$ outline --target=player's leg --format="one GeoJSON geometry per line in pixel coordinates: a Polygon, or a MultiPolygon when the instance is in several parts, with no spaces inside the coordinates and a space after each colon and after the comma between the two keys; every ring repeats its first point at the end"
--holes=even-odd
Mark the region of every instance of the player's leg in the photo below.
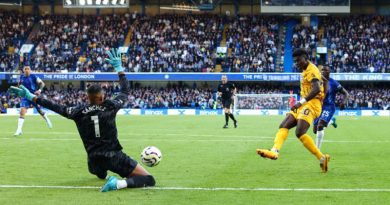
{"type": "Polygon", "coordinates": [[[334,117],[332,117],[328,124],[329,126],[329,124],[333,126],[334,128],[338,128],[336,127],[338,126],[336,122],[336,118],[334,117]]]}
{"type": "Polygon", "coordinates": [[[133,172],[125,179],[127,188],[134,188],[150,186],[154,186],[155,184],[155,180],[153,176],[145,169],[142,166],[138,164],[137,165],[133,172]]]}
{"type": "Polygon", "coordinates": [[[28,99],[22,99],[21,101],[20,116],[19,114],[17,129],[14,135],[15,136],[17,136],[22,134],[22,130],[25,119],[25,115],[27,111],[27,109],[30,105],[28,101],[26,100],[28,99]]]}
{"type": "Polygon", "coordinates": [[[296,136],[311,153],[317,157],[317,159],[321,159],[324,155],[321,152],[317,147],[314,142],[312,138],[307,134],[306,133],[310,126],[310,124],[304,120],[302,119],[298,119],[297,125],[296,132],[295,131],[296,136]]]}
{"type": "Polygon", "coordinates": [[[324,130],[327,126],[328,123],[325,121],[321,119],[318,124],[317,126],[316,141],[316,145],[320,150],[321,148],[321,147],[325,133],[324,130]]]}
{"type": "Polygon", "coordinates": [[[323,172],[327,172],[328,167],[328,163],[330,159],[329,155],[324,155],[320,150],[315,144],[312,138],[307,134],[306,134],[309,128],[310,128],[310,123],[308,122],[313,122],[313,121],[316,117],[314,113],[313,112],[314,109],[309,105],[308,107],[304,107],[299,114],[297,118],[296,136],[302,143],[305,147],[307,149],[320,161],[320,165],[323,172]]]}
{"type": "Polygon", "coordinates": [[[122,152],[118,152],[115,156],[110,158],[111,165],[109,169],[114,172],[120,175],[124,179],[118,179],[112,175],[107,182],[103,187],[101,191],[103,192],[120,189],[127,188],[137,188],[150,186],[154,186],[156,182],[153,176],[145,169],[134,160],[122,152]]]}
{"type": "Polygon", "coordinates": [[[88,157],[88,169],[90,173],[95,175],[99,178],[102,179],[106,179],[107,175],[107,170],[100,166],[99,165],[99,160],[98,158],[94,158],[88,157]]]}
{"type": "Polygon", "coordinates": [[[225,120],[225,124],[223,128],[228,128],[229,118],[229,112],[228,108],[224,108],[225,120]]]}
{"type": "Polygon", "coordinates": [[[272,159],[276,160],[278,158],[279,152],[282,147],[283,143],[284,143],[288,136],[288,133],[290,129],[296,126],[297,122],[295,117],[294,114],[288,113],[285,118],[279,126],[279,129],[274,140],[274,144],[271,150],[262,149],[258,149],[256,150],[259,155],[263,157],[272,159]]]}
{"type": "Polygon", "coordinates": [[[322,111],[321,115],[317,121],[317,130],[318,130],[316,134],[316,146],[320,149],[322,144],[325,133],[325,131],[324,131],[331,122],[333,118],[333,116],[335,112],[335,108],[331,106],[324,106],[322,111]]]}
{"type": "Polygon", "coordinates": [[[224,124],[223,128],[228,128],[229,118],[229,111],[230,111],[228,107],[226,107],[226,103],[227,104],[225,100],[223,103],[223,108],[225,116],[225,126],[224,124]]]}
{"type": "Polygon", "coordinates": [[[52,128],[52,124],[50,120],[47,115],[38,104],[34,103],[33,104],[37,111],[43,118],[46,122],[48,127],[51,129],[52,128]]]}
{"type": "Polygon", "coordinates": [[[229,103],[227,106],[228,108],[227,107],[228,115],[231,119],[232,119],[234,123],[234,127],[237,128],[237,121],[234,116],[232,112],[231,113],[231,109],[230,109],[232,104],[231,101],[231,99],[229,103]]]}

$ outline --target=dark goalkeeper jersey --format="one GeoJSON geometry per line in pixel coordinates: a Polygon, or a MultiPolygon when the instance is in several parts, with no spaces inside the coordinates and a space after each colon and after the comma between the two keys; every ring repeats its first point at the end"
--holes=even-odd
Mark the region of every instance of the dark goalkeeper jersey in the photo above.
{"type": "Polygon", "coordinates": [[[78,131],[83,142],[85,148],[88,155],[104,153],[112,151],[118,151],[123,149],[118,140],[118,135],[116,125],[116,114],[120,108],[124,105],[127,100],[129,89],[128,82],[124,74],[119,75],[121,90],[120,94],[112,100],[106,100],[100,105],[82,105],[74,107],[68,107],[56,104],[48,100],[41,98],[36,99],[37,104],[41,105],[69,119],[72,119],[76,123],[78,131]]]}

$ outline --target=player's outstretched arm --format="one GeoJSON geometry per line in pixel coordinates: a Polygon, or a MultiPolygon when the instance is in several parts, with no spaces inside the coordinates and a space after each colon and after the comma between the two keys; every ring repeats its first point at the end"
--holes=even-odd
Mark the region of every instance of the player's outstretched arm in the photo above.
{"type": "Polygon", "coordinates": [[[45,84],[41,79],[37,77],[36,81],[39,87],[39,88],[34,94],[38,96],[40,95],[42,91],[45,86],[45,84]]]}
{"type": "Polygon", "coordinates": [[[116,72],[118,72],[119,77],[119,81],[121,90],[119,95],[114,98],[114,103],[116,108],[119,109],[124,105],[127,100],[127,99],[129,92],[129,84],[125,74],[122,66],[121,55],[118,49],[114,48],[107,52],[107,54],[109,57],[106,61],[111,64],[114,68],[116,72]]]}
{"type": "Polygon", "coordinates": [[[322,82],[324,89],[324,93],[327,93],[328,89],[328,81],[329,83],[328,79],[323,76],[321,76],[322,82]]]}
{"type": "Polygon", "coordinates": [[[20,97],[27,98],[27,99],[53,111],[67,118],[72,119],[74,118],[74,113],[72,108],[68,108],[65,106],[54,103],[53,102],[39,97],[33,94],[26,88],[22,85],[18,87],[12,86],[11,86],[9,90],[11,93],[16,95],[20,97]]]}
{"type": "Polygon", "coordinates": [[[343,87],[342,88],[341,92],[344,96],[344,104],[347,104],[349,96],[349,94],[347,90],[343,87]]]}
{"type": "Polygon", "coordinates": [[[347,108],[348,104],[349,94],[348,92],[344,87],[340,86],[341,87],[340,92],[344,95],[344,99],[343,104],[340,105],[340,110],[344,110],[346,106],[347,108]]]}

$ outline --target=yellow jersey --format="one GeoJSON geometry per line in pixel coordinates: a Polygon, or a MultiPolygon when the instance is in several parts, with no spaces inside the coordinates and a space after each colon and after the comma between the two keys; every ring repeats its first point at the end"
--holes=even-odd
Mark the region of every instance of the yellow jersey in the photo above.
{"type": "Polygon", "coordinates": [[[315,98],[320,99],[318,100],[323,101],[325,95],[324,92],[324,88],[322,80],[320,71],[319,70],[313,63],[309,62],[309,64],[306,69],[306,70],[303,71],[301,75],[300,88],[300,93],[301,97],[306,97],[310,92],[312,88],[311,83],[312,80],[314,79],[318,79],[320,82],[320,91],[316,96],[315,98]]]}

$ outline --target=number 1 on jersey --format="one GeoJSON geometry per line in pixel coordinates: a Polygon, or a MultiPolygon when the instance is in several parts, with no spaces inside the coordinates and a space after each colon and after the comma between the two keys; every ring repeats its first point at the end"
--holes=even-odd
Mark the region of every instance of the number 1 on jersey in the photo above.
{"type": "Polygon", "coordinates": [[[96,114],[95,116],[91,116],[91,120],[94,121],[95,134],[96,138],[99,138],[100,136],[99,119],[97,115],[96,114]]]}

